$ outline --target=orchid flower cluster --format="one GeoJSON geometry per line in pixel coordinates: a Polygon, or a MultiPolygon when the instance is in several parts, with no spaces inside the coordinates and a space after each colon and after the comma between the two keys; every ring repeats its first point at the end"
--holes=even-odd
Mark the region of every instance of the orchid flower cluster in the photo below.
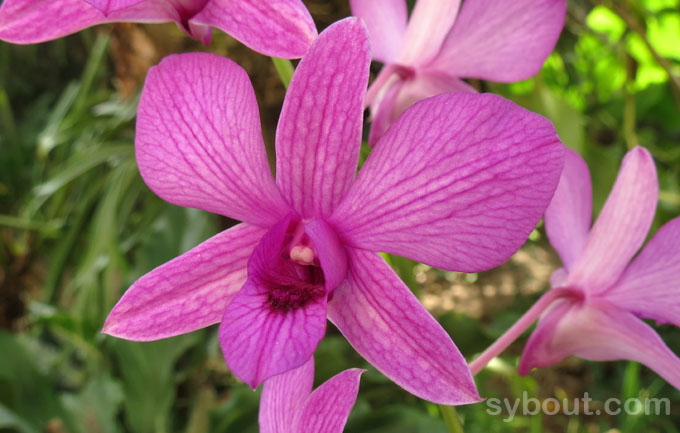
{"type": "Polygon", "coordinates": [[[555,45],[565,19],[566,0],[465,0],[418,0],[409,20],[405,0],[350,0],[354,15],[318,32],[301,0],[5,0],[0,9],[0,39],[15,43],[34,43],[57,38],[96,24],[118,21],[175,23],[190,36],[208,44],[213,26],[270,57],[301,58],[288,88],[276,132],[276,177],[270,170],[262,136],[257,101],[247,73],[230,59],[207,53],[172,54],[148,72],[138,108],[135,145],[137,162],[144,181],[158,196],[175,205],[196,208],[242,221],[138,279],[110,313],[102,332],[128,340],[145,341],[175,336],[219,323],[219,340],[228,368],[253,389],[263,384],[260,417],[261,432],[341,432],[356,398],[362,370],[344,370],[312,392],[315,352],[330,320],[362,357],[402,388],[423,399],[450,406],[481,401],[473,376],[539,318],[518,367],[522,373],[557,362],[569,354],[592,360],[632,359],[643,363],[680,388],[680,361],[641,318],[680,325],[680,217],[666,224],[633,261],[651,226],[658,195],[655,166],[649,152],[639,147],[629,151],[607,203],[591,229],[591,186],[587,166],[577,153],[565,149],[548,120],[494,94],[480,94],[460,77],[510,82],[535,75],[555,45]],[[495,344],[469,365],[450,337],[379,254],[388,252],[449,271],[478,272],[503,264],[522,245],[544,214],[548,237],[564,263],[553,275],[551,290],[495,344]],[[375,146],[357,174],[365,106],[373,113],[368,143],[375,146]],[[370,59],[385,65],[368,90],[370,59]]]}

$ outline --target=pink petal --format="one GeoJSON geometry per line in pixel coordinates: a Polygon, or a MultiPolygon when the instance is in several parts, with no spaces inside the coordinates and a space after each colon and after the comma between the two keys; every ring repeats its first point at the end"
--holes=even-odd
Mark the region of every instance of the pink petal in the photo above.
{"type": "Polygon", "coordinates": [[[311,359],[300,367],[273,377],[265,381],[262,392],[259,413],[260,433],[294,433],[293,426],[312,390],[314,377],[314,358],[311,359]]]}
{"type": "Polygon", "coordinates": [[[370,36],[372,57],[384,63],[390,63],[396,60],[402,46],[408,17],[407,5],[405,0],[385,0],[381,1],[371,0],[350,0],[352,15],[361,18],[365,22],[370,36]]]}
{"type": "Polygon", "coordinates": [[[585,247],[590,228],[592,211],[592,189],[589,171],[585,162],[577,152],[567,148],[565,156],[565,165],[555,194],[545,214],[546,232],[551,244],[559,254],[565,267],[569,270],[585,247]]]}
{"type": "Polygon", "coordinates": [[[287,263],[282,256],[282,250],[293,218],[288,216],[277,223],[265,234],[260,243],[255,249],[248,263],[248,280],[227,307],[220,327],[219,338],[226,362],[235,375],[253,388],[269,378],[301,366],[309,360],[326,331],[326,296],[325,292],[307,299],[303,304],[290,309],[277,308],[272,302],[272,286],[280,284],[283,289],[292,281],[296,282],[295,268],[286,267],[287,263]]]}
{"type": "Polygon", "coordinates": [[[520,373],[524,374],[534,367],[544,367],[557,362],[571,354],[585,359],[597,361],[632,360],[644,364],[666,379],[673,387],[680,388],[680,358],[673,354],[654,330],[631,313],[598,300],[597,303],[582,305],[563,303],[559,308],[550,312],[551,317],[545,316],[530,339],[520,364],[520,373]]]}
{"type": "Polygon", "coordinates": [[[83,0],[90,4],[98,9],[105,15],[117,10],[123,9],[145,1],[146,0],[83,0]]]}
{"type": "Polygon", "coordinates": [[[299,64],[288,89],[282,110],[276,136],[277,170],[277,182],[283,194],[294,209],[304,218],[315,218],[329,216],[345,195],[354,180],[360,150],[364,100],[368,78],[370,60],[368,36],[361,19],[347,18],[334,24],[322,33],[299,64]]]}
{"type": "Polygon", "coordinates": [[[0,7],[0,39],[11,43],[26,44],[46,41],[70,34],[91,26],[105,21],[104,15],[98,10],[89,4],[81,0],[5,0],[0,7]]]}
{"type": "Polygon", "coordinates": [[[550,121],[495,95],[457,93],[440,95],[415,104],[398,119],[372,152],[346,198],[336,210],[330,221],[345,242],[354,247],[397,254],[441,268],[466,272],[475,272],[501,264],[523,244],[545,210],[557,185],[563,162],[563,148],[550,121]]]}
{"type": "Polygon", "coordinates": [[[638,315],[661,322],[673,324],[680,327],[680,216],[665,224],[654,236],[635,259],[627,268],[614,286],[604,294],[609,301],[638,315]]]}
{"type": "MultiPolygon", "coordinates": [[[[26,44],[42,42],[58,38],[98,24],[110,22],[157,22],[178,21],[179,16],[175,10],[167,5],[166,0],[148,0],[137,2],[132,0],[112,1],[111,4],[118,3],[125,3],[130,5],[123,9],[113,9],[106,16],[100,10],[83,0],[5,0],[0,9],[0,39],[11,43],[26,44]]],[[[102,4],[106,1],[92,2],[102,4]]]]}
{"type": "Polygon", "coordinates": [[[399,64],[411,66],[423,65],[427,63],[439,53],[440,49],[456,20],[461,0],[420,0],[416,3],[409,21],[405,37],[405,45],[399,58],[399,64]]]}
{"type": "Polygon", "coordinates": [[[268,164],[260,128],[259,112],[252,87],[245,71],[229,59],[206,53],[194,53],[169,56],[149,71],[138,109],[136,139],[136,155],[141,174],[148,186],[163,199],[177,205],[198,208],[262,226],[271,225],[288,213],[287,207],[276,187],[268,164]]]}
{"type": "Polygon", "coordinates": [[[592,229],[582,253],[572,267],[567,284],[597,293],[604,291],[612,285],[620,276],[627,264],[643,243],[653,220],[658,199],[658,182],[654,162],[648,151],[640,147],[636,147],[625,156],[615,184],[599,216],[592,229]]]}
{"type": "Polygon", "coordinates": [[[397,101],[405,83],[402,79],[397,79],[391,81],[385,85],[385,90],[376,98],[376,103],[372,105],[371,110],[373,118],[369,133],[368,142],[369,146],[375,146],[386,132],[398,116],[394,114],[397,113],[397,101]]]}
{"type": "Polygon", "coordinates": [[[211,238],[184,254],[146,274],[132,285],[109,314],[102,332],[116,337],[138,341],[157,340],[193,331],[219,322],[228,304],[246,280],[246,264],[253,250],[266,231],[261,228],[246,224],[240,224],[211,238]]]}
{"type": "Polygon", "coordinates": [[[517,0],[509,1],[487,0],[466,0],[463,4],[458,18],[452,30],[442,45],[439,56],[432,61],[432,66],[453,76],[464,77],[472,77],[503,82],[511,82],[525,79],[535,74],[553,49],[563,27],[566,13],[566,0],[517,0]]]}
{"type": "Polygon", "coordinates": [[[523,351],[518,369],[519,375],[527,375],[533,368],[549,366],[560,361],[571,354],[568,347],[564,347],[554,344],[555,335],[557,330],[565,316],[572,308],[578,308],[573,302],[567,299],[560,299],[552,304],[546,312],[541,317],[535,329],[530,336],[523,351]]]}
{"type": "Polygon", "coordinates": [[[292,431],[298,433],[342,433],[350,412],[355,403],[359,389],[360,378],[364,370],[356,369],[350,369],[342,372],[327,381],[314,391],[304,405],[295,426],[292,431]]]}
{"type": "Polygon", "coordinates": [[[320,264],[324,275],[326,288],[330,294],[346,277],[348,263],[347,254],[335,231],[323,220],[318,219],[309,222],[305,226],[305,231],[312,241],[318,253],[320,264]]]}
{"type": "Polygon", "coordinates": [[[423,307],[412,293],[378,254],[361,250],[349,250],[350,268],[348,278],[333,294],[332,300],[328,305],[328,316],[357,351],[361,355],[395,383],[417,396],[436,403],[454,405],[480,401],[471,373],[465,360],[449,336],[437,322],[423,307]]]}
{"type": "Polygon", "coordinates": [[[395,83],[389,90],[385,97],[379,102],[369,136],[369,144],[375,145],[391,125],[405,110],[416,102],[442,93],[465,92],[477,93],[475,89],[463,81],[457,78],[452,78],[438,73],[420,72],[415,77],[395,83]]]}
{"type": "Polygon", "coordinates": [[[217,27],[245,44],[252,49],[266,55],[287,58],[299,58],[305,53],[317,36],[316,28],[309,12],[301,0],[210,0],[202,11],[191,19],[191,23],[217,27]]]}

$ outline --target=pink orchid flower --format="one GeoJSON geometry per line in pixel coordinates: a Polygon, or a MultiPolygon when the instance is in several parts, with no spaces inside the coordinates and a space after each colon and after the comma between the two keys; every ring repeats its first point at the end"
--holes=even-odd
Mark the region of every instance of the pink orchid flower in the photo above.
{"type": "Polygon", "coordinates": [[[355,403],[359,388],[359,381],[364,370],[356,369],[345,370],[327,381],[312,392],[314,375],[314,359],[312,358],[302,366],[286,373],[271,378],[264,382],[259,415],[260,433],[342,433],[350,412],[355,403]]]}
{"type": "Polygon", "coordinates": [[[631,262],[632,258],[644,242],[653,220],[658,197],[657,175],[652,157],[644,148],[636,147],[626,155],[615,184],[597,220],[591,230],[591,183],[587,165],[577,153],[568,150],[564,171],[554,198],[545,215],[546,230],[550,241],[560,256],[564,266],[552,275],[554,290],[563,291],[551,304],[528,341],[520,363],[520,374],[526,374],[531,368],[552,365],[570,354],[593,361],[632,360],[647,365],[674,386],[680,389],[680,360],[663,342],[656,332],[641,319],[646,318],[680,326],[680,218],[676,218],[664,225],[631,262]]]}
{"type": "Polygon", "coordinates": [[[244,221],[142,277],[128,290],[110,314],[102,332],[132,340],[152,340],[189,332],[221,321],[219,337],[228,367],[252,388],[269,378],[307,363],[325,332],[327,316],[361,355],[399,385],[423,399],[445,404],[471,403],[479,399],[469,368],[452,340],[377,252],[395,253],[442,268],[473,272],[499,265],[521,246],[549,203],[558,182],[563,163],[563,147],[549,121],[495,95],[457,94],[440,96],[419,103],[403,115],[370,156],[355,179],[361,143],[363,108],[370,64],[368,33],[360,20],[351,18],[337,22],[322,33],[299,63],[286,94],[276,134],[276,181],[269,170],[254,92],[245,71],[226,58],[204,53],[172,55],[150,70],[139,104],[136,137],[136,156],[142,178],[157,195],[173,204],[198,208],[244,221]]]}
{"type": "Polygon", "coordinates": [[[55,39],[101,23],[118,22],[138,22],[147,23],[174,22],[189,35],[207,44],[211,41],[212,27],[219,28],[254,50],[266,55],[287,58],[299,58],[305,53],[317,35],[314,23],[307,9],[300,0],[182,0],[5,0],[0,7],[0,40],[22,44],[36,43],[55,39]]]}
{"type": "Polygon", "coordinates": [[[386,65],[369,89],[366,103],[370,106],[373,122],[368,142],[373,146],[404,110],[415,102],[445,92],[476,91],[460,78],[475,78],[501,82],[512,82],[528,78],[537,72],[554,47],[564,24],[567,0],[465,0],[460,8],[460,0],[418,0],[409,19],[405,0],[349,0],[353,14],[366,22],[370,33],[374,59],[386,65]]]}

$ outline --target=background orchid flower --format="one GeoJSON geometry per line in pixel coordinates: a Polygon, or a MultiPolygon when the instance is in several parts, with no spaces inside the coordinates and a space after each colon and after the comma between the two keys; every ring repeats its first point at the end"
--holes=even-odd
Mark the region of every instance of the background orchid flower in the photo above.
{"type": "Polygon", "coordinates": [[[636,147],[626,155],[615,184],[597,220],[591,230],[591,188],[589,171],[583,159],[576,152],[568,151],[564,171],[554,198],[545,215],[546,230],[551,243],[560,255],[564,266],[552,275],[553,290],[566,290],[565,295],[554,300],[528,341],[520,363],[520,373],[525,374],[533,367],[543,367],[557,362],[570,354],[596,361],[627,359],[643,363],[655,371],[675,387],[680,389],[680,360],[663,342],[655,331],[641,319],[645,318],[680,326],[680,218],[675,218],[662,227],[635,258],[631,260],[643,243],[652,223],[658,198],[657,174],[651,155],[644,148],[636,147]]]}
{"type": "Polygon", "coordinates": [[[22,44],[36,43],[58,38],[97,24],[112,22],[174,22],[189,35],[206,44],[210,42],[212,27],[219,28],[254,50],[267,55],[286,58],[297,58],[303,55],[317,35],[316,28],[308,11],[300,0],[269,0],[265,2],[254,0],[5,0],[0,7],[0,40],[22,44]]]}
{"type": "Polygon", "coordinates": [[[260,433],[342,433],[350,412],[355,403],[363,370],[357,369],[345,370],[327,381],[312,392],[314,376],[314,359],[312,358],[302,366],[280,375],[272,377],[265,382],[263,387],[259,415],[260,433]]]}
{"type": "Polygon", "coordinates": [[[447,269],[476,271],[502,264],[526,239],[552,197],[563,163],[563,148],[550,122],[498,96],[468,94],[444,95],[421,102],[403,115],[370,156],[355,180],[361,140],[364,101],[370,65],[368,34],[360,20],[352,18],[337,22],[322,33],[298,65],[286,95],[276,134],[276,181],[270,171],[261,135],[257,103],[246,73],[230,60],[210,54],[172,55],[150,70],[139,104],[135,152],[143,179],[156,194],[174,204],[203,209],[243,221],[139,279],[125,294],[108,317],[103,332],[131,340],[152,340],[189,332],[221,321],[219,336],[227,364],[236,375],[254,388],[269,378],[307,363],[325,332],[327,316],[362,356],[403,388],[424,399],[445,404],[471,403],[479,400],[469,367],[449,336],[380,256],[377,251],[399,254],[447,269]]]}
{"type": "Polygon", "coordinates": [[[475,91],[460,78],[476,78],[500,82],[511,82],[525,79],[535,74],[553,49],[564,24],[566,12],[566,0],[466,0],[460,8],[460,0],[418,0],[409,19],[405,0],[350,0],[352,13],[366,22],[370,33],[374,59],[386,65],[369,89],[366,102],[371,110],[373,121],[368,143],[373,145],[404,110],[415,102],[444,92],[475,91]]]}

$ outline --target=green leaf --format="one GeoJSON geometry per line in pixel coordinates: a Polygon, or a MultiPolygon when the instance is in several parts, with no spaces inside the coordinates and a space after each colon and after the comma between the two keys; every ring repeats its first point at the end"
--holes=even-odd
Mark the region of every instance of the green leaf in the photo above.
{"type": "Polygon", "coordinates": [[[174,372],[178,360],[186,351],[189,347],[197,343],[199,334],[194,333],[163,340],[148,342],[135,342],[117,339],[109,339],[119,363],[125,397],[124,402],[127,423],[131,431],[138,433],[165,433],[170,431],[171,410],[176,394],[176,382],[174,372]]]}
{"type": "Polygon", "coordinates": [[[626,24],[618,15],[606,7],[601,5],[596,5],[586,17],[586,24],[592,29],[600,33],[606,34],[609,39],[612,43],[618,42],[625,32],[626,30],[626,24]]]}

